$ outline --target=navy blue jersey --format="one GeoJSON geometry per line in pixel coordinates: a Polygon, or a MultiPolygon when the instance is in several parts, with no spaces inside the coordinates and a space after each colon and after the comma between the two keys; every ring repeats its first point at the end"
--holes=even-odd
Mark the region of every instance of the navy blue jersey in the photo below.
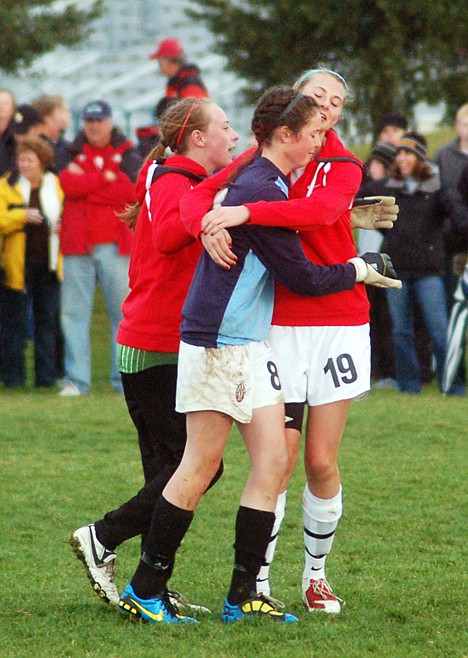
{"type": "MultiPolygon", "coordinates": [[[[265,340],[270,329],[274,300],[274,278],[297,294],[317,297],[354,288],[356,276],[354,265],[346,264],[321,267],[310,262],[304,254],[297,233],[283,228],[250,225],[246,224],[229,229],[233,244],[232,248],[237,256],[237,264],[228,270],[214,263],[205,250],[200,258],[182,312],[181,338],[184,342],[202,347],[217,347],[265,340]]],[[[259,155],[230,185],[223,205],[233,206],[261,200],[272,201],[288,199],[289,179],[269,160],[259,155]]]]}

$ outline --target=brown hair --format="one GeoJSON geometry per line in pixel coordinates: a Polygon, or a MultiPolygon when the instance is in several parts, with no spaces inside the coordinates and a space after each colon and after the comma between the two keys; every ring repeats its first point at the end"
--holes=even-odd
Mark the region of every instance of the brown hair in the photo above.
{"type": "Polygon", "coordinates": [[[304,95],[292,87],[280,86],[269,89],[262,95],[255,108],[251,124],[251,128],[258,144],[258,149],[241,162],[233,171],[226,182],[226,186],[235,179],[261,152],[264,145],[269,145],[276,129],[282,126],[286,126],[295,134],[299,134],[303,127],[307,124],[311,117],[317,114],[319,110],[317,103],[313,98],[304,95]]]}
{"type": "Polygon", "coordinates": [[[189,137],[194,130],[198,130],[202,131],[206,130],[209,122],[208,116],[205,110],[208,105],[214,102],[207,98],[202,98],[196,99],[192,97],[188,97],[168,107],[164,112],[160,120],[160,129],[162,136],[161,144],[157,146],[153,157],[158,158],[164,156],[165,148],[170,148],[173,152],[183,154],[186,152],[189,144],[189,137]]]}
{"type": "Polygon", "coordinates": [[[35,109],[40,113],[42,117],[46,117],[51,115],[56,108],[64,108],[66,103],[64,97],[59,95],[45,94],[35,100],[32,104],[35,109]]]}
{"type": "Polygon", "coordinates": [[[318,111],[318,106],[314,99],[303,95],[299,91],[286,86],[272,88],[266,91],[257,103],[252,119],[251,128],[260,147],[271,142],[274,131],[281,126],[287,126],[294,134],[298,134],[308,122],[318,111]]]}
{"type": "Polygon", "coordinates": [[[38,158],[44,170],[50,169],[54,163],[54,150],[45,140],[39,137],[40,138],[24,140],[16,145],[16,157],[25,152],[30,151],[34,152],[38,158]]]}
{"type": "MultiPolygon", "coordinates": [[[[149,153],[147,160],[163,160],[166,148],[170,148],[174,153],[183,154],[187,151],[189,144],[189,138],[194,130],[205,131],[210,121],[206,110],[207,106],[213,103],[212,99],[188,97],[169,106],[164,112],[160,119],[161,142],[149,153]]],[[[140,202],[136,202],[125,208],[123,212],[118,215],[130,228],[134,230],[141,206],[140,202]]]]}
{"type": "MultiPolygon", "coordinates": [[[[427,180],[432,177],[433,173],[433,169],[429,162],[421,160],[418,156],[411,176],[417,181],[423,182],[427,180]]],[[[403,174],[402,174],[396,159],[395,160],[390,171],[390,175],[396,180],[403,180],[404,178],[403,174]]]]}
{"type": "Polygon", "coordinates": [[[403,150],[415,154],[417,158],[411,175],[414,180],[421,182],[425,181],[431,178],[433,174],[433,170],[431,164],[426,160],[427,145],[427,141],[425,137],[416,131],[408,131],[402,137],[396,146],[396,155],[391,170],[392,177],[396,180],[403,180],[404,178],[396,159],[399,151],[403,150]]]}

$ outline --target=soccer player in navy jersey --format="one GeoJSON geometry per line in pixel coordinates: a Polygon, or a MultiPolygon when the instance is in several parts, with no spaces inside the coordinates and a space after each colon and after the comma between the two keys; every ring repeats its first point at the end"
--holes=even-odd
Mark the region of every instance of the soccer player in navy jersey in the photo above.
{"type": "MultiPolygon", "coordinates": [[[[300,295],[325,295],[351,289],[367,276],[367,264],[348,263],[321,267],[307,261],[296,233],[283,229],[242,226],[232,232],[233,247],[239,257],[236,268],[226,270],[214,264],[206,253],[202,254],[183,309],[177,390],[177,410],[187,414],[187,445],[182,461],[155,506],[151,526],[140,562],[130,584],[124,590],[119,605],[121,611],[153,623],[194,622],[192,618],[171,614],[167,607],[167,585],[173,570],[176,552],[190,525],[198,502],[220,461],[233,421],[237,423],[249,453],[252,466],[237,514],[235,538],[235,562],[231,584],[223,610],[223,620],[230,623],[251,616],[265,616],[276,621],[288,623],[298,620],[294,615],[276,610],[267,598],[255,593],[256,575],[264,560],[275,517],[276,500],[288,462],[284,430],[283,394],[273,354],[264,342],[270,328],[274,297],[274,277],[300,295]]],[[[319,146],[320,117],[315,101],[290,88],[277,88],[265,93],[256,108],[252,125],[259,147],[259,153],[244,161],[228,188],[224,204],[239,204],[246,200],[287,200],[289,184],[288,175],[292,170],[307,164],[319,146]]]]}

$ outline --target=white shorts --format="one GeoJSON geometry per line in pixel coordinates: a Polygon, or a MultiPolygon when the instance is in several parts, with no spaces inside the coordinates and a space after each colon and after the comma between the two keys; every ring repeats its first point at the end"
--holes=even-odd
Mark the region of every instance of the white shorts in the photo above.
{"type": "Polygon", "coordinates": [[[299,327],[272,326],[267,342],[271,347],[277,363],[286,402],[306,402],[311,407],[346,399],[358,398],[370,390],[370,347],[369,324],[357,326],[333,326],[299,327]]]}
{"type": "Polygon", "coordinates": [[[284,397],[275,361],[271,350],[265,342],[252,342],[242,345],[231,345],[218,348],[204,348],[181,342],[179,351],[176,402],[176,411],[184,413],[196,411],[211,410],[225,413],[238,422],[247,423],[251,422],[253,409],[283,403],[284,397]]]}

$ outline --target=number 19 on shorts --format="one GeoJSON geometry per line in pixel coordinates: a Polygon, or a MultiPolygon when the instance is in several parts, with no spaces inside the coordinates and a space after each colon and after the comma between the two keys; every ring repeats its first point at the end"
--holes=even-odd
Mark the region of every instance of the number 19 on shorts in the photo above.
{"type": "Polygon", "coordinates": [[[323,370],[325,374],[329,373],[333,381],[335,388],[339,388],[340,386],[353,383],[357,380],[357,372],[352,358],[350,354],[344,353],[337,356],[335,359],[331,358],[328,359],[323,370]]]}

